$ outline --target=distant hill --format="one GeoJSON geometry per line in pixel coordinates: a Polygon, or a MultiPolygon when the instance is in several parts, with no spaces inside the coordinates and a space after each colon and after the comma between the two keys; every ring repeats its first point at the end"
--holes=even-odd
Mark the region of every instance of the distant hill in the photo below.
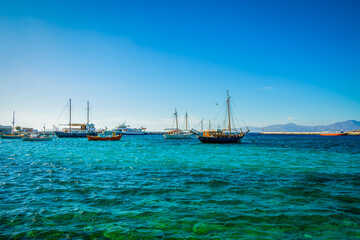
{"type": "Polygon", "coordinates": [[[292,123],[275,125],[268,126],[263,128],[253,127],[249,127],[250,130],[254,132],[259,132],[264,130],[266,132],[312,132],[333,131],[338,131],[342,130],[344,131],[359,130],[360,128],[360,121],[352,120],[348,120],[343,122],[339,122],[325,126],[320,125],[318,126],[307,126],[297,125],[292,123]]]}

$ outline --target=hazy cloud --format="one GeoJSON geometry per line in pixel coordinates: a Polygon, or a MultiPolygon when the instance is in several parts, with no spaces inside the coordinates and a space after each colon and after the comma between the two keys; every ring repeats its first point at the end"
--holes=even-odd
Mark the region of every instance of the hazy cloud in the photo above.
{"type": "Polygon", "coordinates": [[[272,90],[276,88],[269,86],[267,86],[259,89],[264,90],[272,90]]]}

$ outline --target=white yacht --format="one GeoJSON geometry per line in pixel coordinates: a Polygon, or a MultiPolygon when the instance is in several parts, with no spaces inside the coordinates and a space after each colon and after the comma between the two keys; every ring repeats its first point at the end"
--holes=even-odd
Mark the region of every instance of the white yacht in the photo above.
{"type": "Polygon", "coordinates": [[[146,128],[140,127],[142,128],[130,128],[130,126],[128,125],[126,125],[126,121],[122,124],[120,124],[114,128],[116,129],[112,130],[118,134],[129,135],[142,135],[146,134],[145,132],[146,128]]]}

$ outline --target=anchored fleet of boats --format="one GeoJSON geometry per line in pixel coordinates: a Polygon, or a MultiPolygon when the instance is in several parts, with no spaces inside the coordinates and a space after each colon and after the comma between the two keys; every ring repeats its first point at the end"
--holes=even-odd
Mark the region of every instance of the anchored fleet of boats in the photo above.
{"type": "MultiPolygon", "coordinates": [[[[180,129],[179,127],[178,114],[176,108],[174,114],[175,124],[175,128],[164,129],[167,131],[163,134],[164,139],[187,139],[196,138],[203,143],[237,143],[242,141],[242,140],[249,131],[243,132],[240,128],[240,131],[232,127],[231,117],[230,98],[228,91],[227,90],[226,107],[227,123],[224,129],[219,128],[215,129],[211,129],[211,125],[209,120],[209,129],[204,131],[198,131],[194,129],[188,130],[188,113],[185,114],[185,129],[180,129]]],[[[147,134],[144,127],[138,128],[131,128],[125,122],[117,126],[111,131],[96,131],[94,124],[90,123],[89,116],[89,102],[87,102],[87,123],[72,123],[72,103],[70,98],[68,103],[69,109],[69,124],[59,124],[65,128],[60,129],[56,128],[54,134],[59,138],[86,138],[90,141],[119,141],[123,135],[143,135],[147,134]]],[[[53,140],[53,136],[47,135],[44,127],[44,133],[19,134],[15,133],[15,112],[14,110],[12,125],[11,134],[4,134],[0,135],[1,139],[21,139],[24,141],[49,141],[53,140]]],[[[344,136],[348,134],[341,131],[325,131],[320,134],[322,136],[344,136]]]]}

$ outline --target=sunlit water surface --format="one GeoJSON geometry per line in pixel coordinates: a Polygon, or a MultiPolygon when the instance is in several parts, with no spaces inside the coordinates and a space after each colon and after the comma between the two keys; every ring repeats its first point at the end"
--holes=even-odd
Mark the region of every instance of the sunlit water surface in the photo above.
{"type": "Polygon", "coordinates": [[[197,139],[183,140],[164,140],[162,136],[125,136],[118,142],[90,142],[86,139],[56,139],[51,142],[23,142],[19,140],[0,140],[0,239],[85,239],[162,239],[182,239],[186,238],[201,239],[351,239],[360,238],[360,138],[353,136],[339,137],[268,135],[251,134],[246,137],[242,144],[221,145],[200,143],[197,139]]]}

